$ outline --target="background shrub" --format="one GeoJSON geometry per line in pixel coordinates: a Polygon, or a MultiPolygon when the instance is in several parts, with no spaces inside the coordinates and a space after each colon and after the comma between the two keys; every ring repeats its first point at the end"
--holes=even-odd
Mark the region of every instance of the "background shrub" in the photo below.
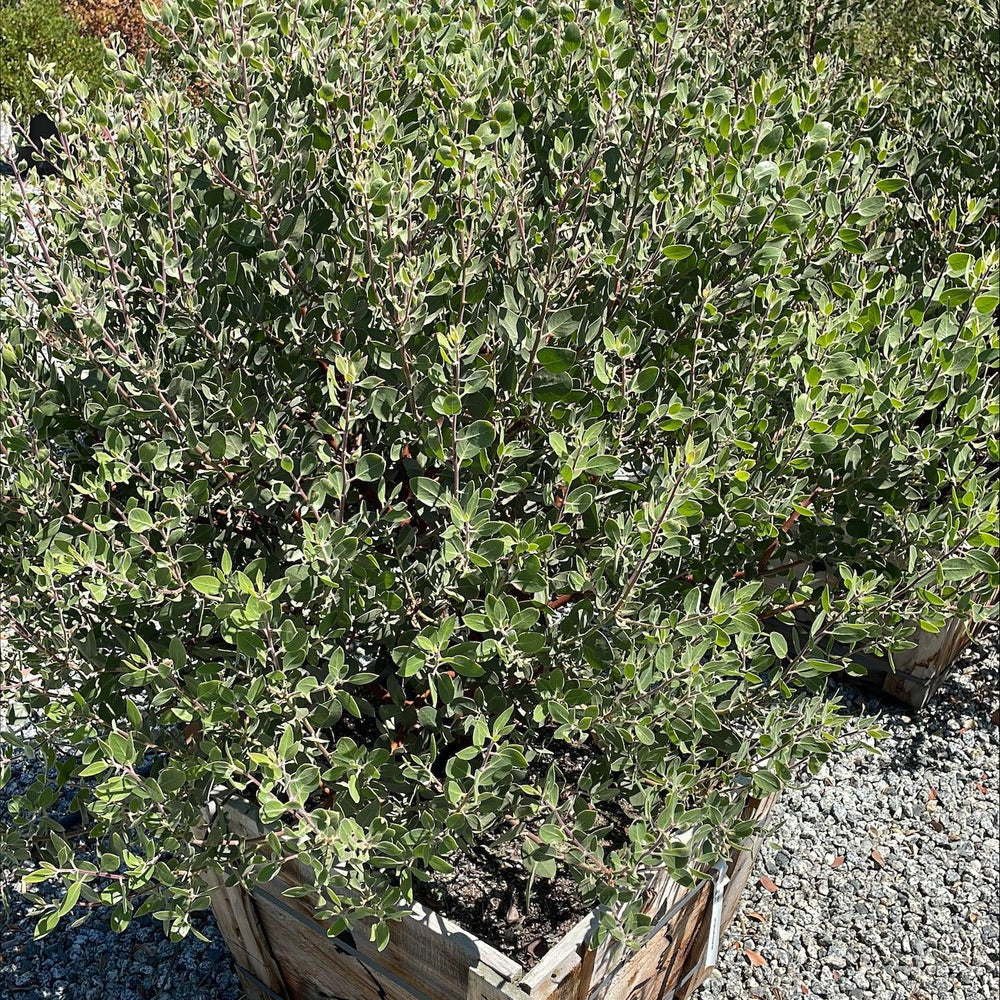
{"type": "Polygon", "coordinates": [[[0,101],[11,101],[23,114],[43,109],[45,103],[44,96],[34,83],[29,61],[30,55],[44,64],[52,64],[57,76],[75,74],[91,85],[99,78],[103,61],[103,47],[98,40],[84,36],[74,18],[63,11],[59,0],[0,0],[0,101]]]}
{"type": "Polygon", "coordinates": [[[838,88],[831,62],[751,73],[717,44],[719,25],[695,3],[666,16],[611,6],[267,3],[205,5],[165,3],[162,35],[184,80],[146,73],[131,61],[97,107],[58,87],[62,135],[77,151],[65,177],[25,204],[8,185],[0,196],[7,302],[0,313],[0,608],[13,652],[1,667],[61,785],[77,788],[101,871],[84,866],[49,815],[55,790],[42,781],[16,800],[1,842],[12,863],[66,890],[41,923],[47,930],[77,897],[110,905],[121,924],[141,905],[183,931],[211,870],[267,879],[280,855],[305,859],[337,922],[373,915],[376,935],[428,870],[446,871],[488,829],[519,838],[532,877],[570,872],[586,899],[624,906],[626,928],[641,929],[636,902],[654,867],[690,882],[746,835],[745,797],[768,794],[830,754],[846,725],[824,682],[846,659],[827,646],[901,649],[919,626],[983,618],[996,578],[997,403],[983,384],[996,373],[997,258],[983,200],[953,203],[941,229],[908,226],[920,166],[883,85],[838,88]],[[274,830],[266,848],[235,854],[220,822],[196,845],[188,833],[217,785],[251,795],[274,830]],[[624,808],[630,833],[616,839],[605,816],[624,808]],[[790,634],[793,610],[811,612],[811,634],[790,634]]]}
{"type": "Polygon", "coordinates": [[[150,48],[150,40],[146,28],[146,21],[140,0],[65,0],[65,8],[77,21],[85,32],[100,38],[107,38],[114,34],[120,35],[129,51],[138,55],[144,54],[150,48]]]}

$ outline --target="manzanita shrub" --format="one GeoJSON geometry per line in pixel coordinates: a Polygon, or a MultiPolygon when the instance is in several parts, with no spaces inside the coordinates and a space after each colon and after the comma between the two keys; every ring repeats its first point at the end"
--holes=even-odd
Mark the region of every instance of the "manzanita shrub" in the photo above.
{"type": "Polygon", "coordinates": [[[62,177],[1,188],[0,571],[6,746],[43,753],[51,772],[12,799],[2,849],[38,888],[44,933],[79,900],[110,904],[117,925],[150,911],[182,933],[215,874],[260,881],[291,856],[309,865],[335,929],[368,916],[379,944],[418,880],[458,865],[469,845],[488,836],[517,838],[535,884],[568,872],[587,901],[610,904],[604,932],[641,931],[637,900],[656,869],[689,883],[750,833],[745,807],[822,762],[841,741],[864,738],[823,689],[844,660],[829,645],[895,651],[954,617],[981,620],[996,582],[997,258],[983,199],[950,205],[944,243],[906,270],[911,161],[886,88],[837,89],[819,57],[808,73],[750,75],[716,43],[716,14],[697,5],[542,4],[167,0],[157,31],[177,74],[133,62],[111,71],[100,105],[58,88],[62,177]],[[254,800],[270,830],[266,843],[234,848],[220,818],[194,835],[207,800],[231,792],[254,800]],[[69,840],[53,815],[59,788],[74,789],[85,835],[69,840]],[[811,632],[789,627],[799,609],[810,610],[811,632]]]}
{"type": "MultiPolygon", "coordinates": [[[[851,0],[741,0],[723,7],[714,27],[716,43],[750,65],[769,68],[793,79],[812,72],[813,56],[822,56],[830,85],[845,95],[857,94],[875,76],[893,85],[892,101],[882,127],[899,135],[905,146],[907,191],[905,210],[896,220],[908,230],[900,239],[907,253],[897,263],[908,275],[924,271],[923,254],[953,245],[956,226],[949,213],[970,199],[993,201],[1000,181],[1000,156],[995,127],[1000,108],[995,82],[1000,74],[1000,8],[995,0],[917,0],[903,5],[881,0],[860,6],[851,0]]],[[[977,223],[963,223],[961,235],[966,246],[976,240],[995,241],[995,218],[989,214],[977,223]]]]}

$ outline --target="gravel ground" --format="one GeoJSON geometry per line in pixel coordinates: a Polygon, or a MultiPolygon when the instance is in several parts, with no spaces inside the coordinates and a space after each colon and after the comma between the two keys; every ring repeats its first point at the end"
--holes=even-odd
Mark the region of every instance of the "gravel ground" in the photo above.
{"type": "MultiPolygon", "coordinates": [[[[998,787],[1000,783],[1000,736],[992,719],[1000,670],[994,638],[991,649],[973,650],[922,717],[850,692],[846,696],[859,714],[881,713],[883,727],[891,733],[878,754],[837,760],[806,787],[785,793],[773,816],[776,827],[761,853],[751,885],[724,943],[719,967],[698,995],[698,1000],[790,1000],[804,996],[866,1000],[998,1000],[998,948],[1000,932],[998,852],[998,787]]],[[[0,1000],[240,1000],[241,991],[209,913],[197,923],[209,943],[191,937],[171,945],[153,921],[137,921],[123,934],[113,934],[98,914],[76,929],[65,923],[42,942],[33,942],[23,903],[1,869],[0,886],[11,907],[0,915],[0,1000]]],[[[32,768],[24,764],[11,786],[27,781],[32,768]]]]}
{"type": "MultiPolygon", "coordinates": [[[[784,1000],[806,996],[862,1000],[996,1000],[1000,994],[1000,861],[998,857],[1000,736],[994,721],[1000,671],[995,634],[986,646],[970,651],[928,709],[914,719],[901,707],[881,705],[881,726],[892,735],[880,744],[880,754],[838,759],[807,787],[784,794],[772,816],[778,827],[764,845],[748,890],[724,943],[719,967],[698,995],[698,1000],[784,1000]]],[[[860,714],[879,712],[879,702],[850,693],[849,698],[860,714]]]]}
{"type": "MultiPolygon", "coordinates": [[[[124,933],[116,934],[110,929],[105,910],[94,911],[86,921],[73,928],[76,918],[87,915],[83,907],[78,907],[47,937],[38,941],[33,939],[34,920],[28,915],[28,906],[7,871],[0,865],[0,1000],[241,1000],[243,993],[237,982],[228,953],[209,913],[196,914],[191,922],[208,940],[204,942],[191,933],[182,943],[170,943],[160,924],[149,917],[136,919],[124,933]]],[[[33,762],[22,760],[12,766],[12,782],[0,792],[0,818],[5,814],[7,800],[33,780],[39,771],[33,762]]]]}

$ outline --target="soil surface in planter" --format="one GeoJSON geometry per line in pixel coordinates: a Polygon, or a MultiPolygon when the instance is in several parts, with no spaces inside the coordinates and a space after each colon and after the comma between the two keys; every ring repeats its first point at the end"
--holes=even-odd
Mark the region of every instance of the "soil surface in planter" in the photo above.
{"type": "Polygon", "coordinates": [[[576,923],[591,910],[580,897],[572,878],[557,875],[553,880],[535,880],[528,897],[528,881],[518,841],[483,844],[473,852],[458,858],[451,874],[431,873],[429,882],[414,881],[414,897],[422,904],[441,914],[528,968],[534,965],[576,923]]]}
{"type": "MultiPolygon", "coordinates": [[[[451,859],[455,869],[450,875],[426,870],[427,881],[413,880],[414,900],[450,919],[528,969],[535,965],[593,907],[583,900],[573,879],[559,871],[553,880],[536,879],[529,889],[527,872],[522,858],[520,837],[506,838],[500,829],[485,833],[475,848],[451,859]]],[[[576,747],[571,751],[563,744],[534,764],[527,777],[540,785],[550,763],[556,762],[567,785],[574,784],[596,752],[591,748],[576,747]]],[[[591,803],[598,816],[595,826],[604,829],[604,848],[613,849],[627,843],[629,826],[635,819],[626,801],[591,803]]]]}

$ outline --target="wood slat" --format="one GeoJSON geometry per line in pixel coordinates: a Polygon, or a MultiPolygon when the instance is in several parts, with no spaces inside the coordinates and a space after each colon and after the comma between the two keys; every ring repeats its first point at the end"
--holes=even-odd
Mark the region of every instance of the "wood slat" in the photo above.
{"type": "Polygon", "coordinates": [[[608,978],[596,984],[587,1000],[660,1000],[674,990],[690,966],[689,956],[700,927],[706,919],[706,911],[710,898],[707,892],[690,893],[691,903],[685,906],[636,953],[608,978]]]}
{"type": "MultiPolygon", "coordinates": [[[[751,840],[742,851],[736,851],[730,861],[728,873],[729,880],[725,886],[721,919],[721,931],[723,935],[732,923],[753,869],[763,838],[759,835],[751,840]]],[[[710,975],[714,967],[706,964],[706,952],[710,921],[706,919],[700,936],[693,949],[696,961],[690,968],[691,975],[686,982],[678,984],[675,996],[677,1000],[687,1000],[710,975]]],[[[744,815],[763,823],[770,813],[778,797],[776,792],[763,800],[750,802],[744,815]]]]}
{"type": "MultiPolygon", "coordinates": [[[[650,892],[651,898],[645,910],[651,917],[654,928],[660,923],[672,909],[689,905],[688,898],[690,891],[672,880],[665,873],[659,873],[653,879],[650,892]]],[[[601,984],[612,981],[618,967],[623,963],[631,960],[634,954],[620,943],[608,938],[597,947],[593,962],[592,980],[595,988],[593,995],[598,998],[601,984]]]]}
{"type": "Polygon", "coordinates": [[[282,973],[282,966],[271,950],[268,938],[252,900],[241,887],[229,888],[216,881],[212,904],[220,931],[234,955],[248,1000],[273,1000],[273,995],[292,1000],[282,973]],[[244,971],[249,972],[253,978],[243,975],[244,971]]]}
{"type": "Polygon", "coordinates": [[[488,966],[483,965],[469,970],[469,976],[467,1000],[527,1000],[528,994],[523,991],[522,984],[513,985],[504,977],[488,966]]]}
{"type": "Polygon", "coordinates": [[[916,647],[894,655],[895,671],[885,665],[883,689],[887,694],[916,708],[923,708],[934,694],[969,641],[969,635],[964,622],[954,619],[941,632],[933,634],[918,629],[914,636],[916,647]]]}
{"type": "MultiPolygon", "coordinates": [[[[359,921],[349,942],[358,954],[360,961],[379,976],[397,980],[416,996],[429,996],[431,1000],[467,1000],[469,971],[480,966],[490,967],[509,982],[520,980],[523,968],[440,915],[416,905],[413,913],[394,924],[388,945],[380,953],[370,939],[370,921],[359,921]]],[[[266,914],[273,908],[291,910],[310,925],[300,924],[308,936],[315,937],[326,953],[340,959],[338,967],[343,966],[343,948],[329,938],[323,925],[314,919],[318,901],[314,894],[292,898],[281,895],[286,888],[307,885],[307,873],[293,862],[284,867],[274,881],[262,890],[268,897],[263,904],[258,900],[259,909],[266,914]]],[[[367,1000],[363,993],[357,1000],[367,1000]]]]}
{"type": "Polygon", "coordinates": [[[589,985],[583,981],[585,969],[588,977],[593,967],[593,953],[585,946],[599,922],[596,910],[580,919],[524,976],[520,987],[535,1000],[576,1000],[587,995],[580,992],[589,985]]]}

